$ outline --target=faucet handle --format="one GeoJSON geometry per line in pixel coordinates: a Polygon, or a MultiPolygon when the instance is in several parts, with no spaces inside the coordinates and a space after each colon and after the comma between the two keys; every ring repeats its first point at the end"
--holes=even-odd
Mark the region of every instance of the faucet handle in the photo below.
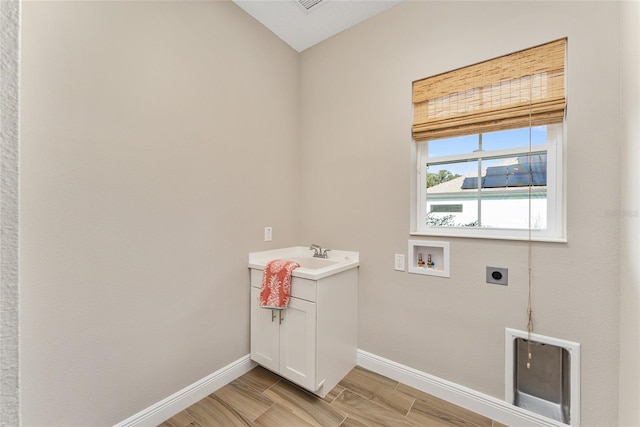
{"type": "Polygon", "coordinates": [[[323,257],[321,258],[328,258],[328,256],[327,252],[332,250],[330,249],[325,249],[321,256],[323,257]]]}

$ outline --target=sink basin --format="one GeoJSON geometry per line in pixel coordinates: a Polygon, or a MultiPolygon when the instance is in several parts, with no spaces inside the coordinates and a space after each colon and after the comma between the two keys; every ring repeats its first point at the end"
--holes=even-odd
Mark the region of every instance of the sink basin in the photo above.
{"type": "Polygon", "coordinates": [[[268,251],[249,253],[249,268],[263,270],[268,262],[277,259],[289,260],[297,262],[301,266],[292,271],[292,276],[316,280],[359,266],[359,253],[339,250],[331,250],[328,254],[330,258],[315,258],[311,255],[315,252],[307,247],[292,247],[268,251]]]}
{"type": "Polygon", "coordinates": [[[298,268],[314,269],[318,269],[327,267],[336,264],[340,262],[339,260],[331,259],[318,258],[308,257],[293,257],[285,259],[296,262],[301,266],[298,268]]]}

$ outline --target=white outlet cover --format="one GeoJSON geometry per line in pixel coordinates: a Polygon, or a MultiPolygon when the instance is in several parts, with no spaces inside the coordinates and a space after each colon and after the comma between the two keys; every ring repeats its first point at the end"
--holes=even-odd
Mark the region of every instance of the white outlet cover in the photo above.
{"type": "Polygon", "coordinates": [[[405,269],[405,255],[403,254],[395,254],[395,260],[394,258],[395,264],[395,270],[402,271],[406,270],[405,269]]]}

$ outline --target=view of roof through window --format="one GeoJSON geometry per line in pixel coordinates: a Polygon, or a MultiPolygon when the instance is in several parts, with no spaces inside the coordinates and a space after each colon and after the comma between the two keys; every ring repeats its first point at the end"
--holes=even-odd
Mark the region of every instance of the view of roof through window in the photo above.
{"type": "MultiPolygon", "coordinates": [[[[547,183],[547,155],[546,154],[536,154],[529,156],[522,156],[517,158],[517,163],[506,166],[495,166],[487,167],[485,175],[481,177],[480,188],[492,188],[532,186],[545,186],[547,183]]],[[[478,177],[465,177],[460,189],[478,189],[478,177]]]]}

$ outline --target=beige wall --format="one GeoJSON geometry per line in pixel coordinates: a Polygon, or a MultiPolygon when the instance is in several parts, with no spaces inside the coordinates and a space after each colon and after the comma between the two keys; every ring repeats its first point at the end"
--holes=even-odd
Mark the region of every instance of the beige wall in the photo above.
{"type": "MultiPolygon", "coordinates": [[[[582,343],[582,418],[585,425],[614,425],[617,418],[620,272],[618,206],[638,188],[632,182],[620,196],[619,107],[618,28],[621,13],[618,3],[504,2],[408,2],[298,54],[229,2],[23,2],[21,120],[21,400],[23,425],[111,425],[249,353],[249,292],[246,255],[250,251],[316,242],[328,247],[361,251],[359,348],[492,395],[503,398],[504,327],[526,328],[526,245],[521,242],[451,239],[451,279],[439,279],[393,271],[393,253],[406,253],[411,193],[410,81],[562,37],[569,36],[568,166],[568,244],[534,244],[534,317],[536,332],[582,343]],[[484,284],[485,265],[508,266],[511,285],[505,288],[484,284]],[[262,228],[274,226],[274,243],[262,243],[262,228]]],[[[622,338],[636,338],[632,315],[638,305],[622,302],[622,338]]],[[[623,154],[636,153],[637,129],[630,125],[623,129],[623,154]]],[[[638,241],[632,238],[622,255],[636,257],[638,241]]],[[[633,424],[638,414],[627,406],[619,415],[633,424]]],[[[622,357],[619,366],[638,370],[637,360],[622,357]]],[[[637,291],[637,275],[621,293],[631,296],[637,291]]],[[[621,381],[621,393],[637,391],[637,383],[621,381]]],[[[635,229],[632,219],[621,234],[635,229]]],[[[623,276],[635,272],[624,263],[623,276]]]]}
{"type": "Polygon", "coordinates": [[[585,425],[616,425],[618,392],[619,220],[615,214],[619,204],[619,4],[608,2],[578,3],[574,2],[406,2],[302,53],[302,181],[304,192],[300,241],[313,240],[330,247],[360,251],[359,348],[499,398],[504,398],[504,327],[526,329],[527,277],[527,243],[451,238],[451,279],[445,279],[393,271],[393,253],[406,253],[409,236],[412,139],[410,133],[412,108],[410,103],[411,81],[560,38],[568,36],[567,192],[568,244],[540,243],[533,244],[533,300],[535,332],[582,343],[582,419],[585,425]],[[486,265],[509,267],[509,287],[487,285],[484,281],[486,265]]]}
{"type": "Polygon", "coordinates": [[[640,298],[640,229],[640,171],[638,167],[640,156],[640,87],[638,79],[640,72],[640,2],[621,2],[621,111],[622,115],[621,140],[622,144],[621,165],[621,230],[620,249],[621,253],[620,326],[620,350],[619,397],[620,401],[619,426],[640,426],[640,407],[638,403],[640,392],[640,298]]]}
{"type": "Polygon", "coordinates": [[[298,125],[298,55],[231,2],[24,2],[22,23],[21,192],[21,389],[23,425],[113,425],[249,353],[249,279],[246,265],[248,252],[295,244],[298,125]],[[274,242],[263,243],[263,226],[274,226],[274,242]]]}

